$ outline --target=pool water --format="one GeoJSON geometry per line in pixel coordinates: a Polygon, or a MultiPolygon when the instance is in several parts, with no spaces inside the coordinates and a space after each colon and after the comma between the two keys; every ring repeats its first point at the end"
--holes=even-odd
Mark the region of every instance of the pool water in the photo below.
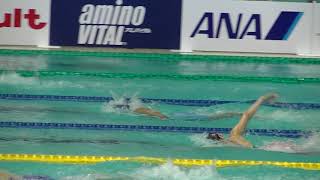
{"type": "MultiPolygon", "coordinates": [[[[266,93],[275,92],[279,94],[278,102],[299,103],[320,103],[319,83],[285,83],[260,81],[252,82],[223,80],[158,78],[107,78],[100,76],[77,76],[67,75],[44,76],[40,75],[26,76],[19,74],[20,70],[31,71],[78,72],[121,74],[122,73],[140,75],[144,74],[181,75],[201,75],[241,77],[245,76],[285,78],[320,78],[320,63],[296,63],[254,62],[244,61],[212,60],[194,60],[162,55],[136,58],[128,56],[108,57],[107,53],[103,55],[56,53],[31,53],[23,54],[18,51],[7,54],[0,51],[0,94],[15,94],[89,96],[97,96],[112,97],[117,100],[126,97],[135,99],[142,98],[184,99],[195,100],[225,100],[244,101],[253,100],[266,93]]],[[[0,128],[0,153],[83,155],[127,156],[144,156],[168,158],[258,160],[273,161],[304,162],[320,162],[320,141],[317,132],[308,138],[291,138],[250,135],[245,136],[256,146],[261,146],[274,141],[294,142],[312,152],[299,154],[220,146],[206,139],[206,134],[201,134],[162,132],[109,131],[57,129],[0,128]]],[[[2,100],[0,106],[1,121],[24,122],[55,122],[66,123],[111,124],[204,127],[233,127],[240,117],[227,118],[223,120],[195,119],[190,120],[174,115],[193,113],[199,115],[210,115],[216,112],[243,112],[249,107],[249,103],[232,103],[206,107],[171,105],[160,103],[149,103],[143,105],[161,112],[171,118],[164,120],[143,116],[112,108],[108,102],[81,102],[25,100],[2,100]]],[[[127,162],[111,162],[86,165],[19,162],[0,161],[2,171],[20,175],[39,175],[48,176],[54,179],[272,179],[320,179],[320,172],[297,169],[292,169],[268,166],[216,168],[212,166],[204,167],[178,167],[169,162],[161,165],[127,162]]],[[[320,127],[319,119],[320,113],[319,109],[306,109],[302,110],[262,106],[247,128],[270,129],[293,129],[319,131],[320,127]]]]}

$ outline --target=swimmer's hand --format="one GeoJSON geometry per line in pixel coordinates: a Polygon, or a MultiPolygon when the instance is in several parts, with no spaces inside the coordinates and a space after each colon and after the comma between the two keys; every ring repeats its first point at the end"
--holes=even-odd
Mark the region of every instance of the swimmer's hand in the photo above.
{"type": "Polygon", "coordinates": [[[162,114],[161,113],[158,117],[162,120],[164,120],[168,119],[168,117],[162,114]]]}
{"type": "Polygon", "coordinates": [[[161,120],[165,120],[169,118],[168,117],[159,112],[155,111],[151,114],[149,115],[154,116],[160,118],[161,120]]]}
{"type": "Polygon", "coordinates": [[[262,98],[264,102],[272,103],[274,99],[278,98],[280,96],[278,94],[274,93],[269,93],[271,94],[267,94],[261,97],[262,98]]]}
{"type": "Polygon", "coordinates": [[[162,120],[168,119],[168,117],[157,111],[149,111],[147,114],[147,115],[160,118],[162,120]]]}

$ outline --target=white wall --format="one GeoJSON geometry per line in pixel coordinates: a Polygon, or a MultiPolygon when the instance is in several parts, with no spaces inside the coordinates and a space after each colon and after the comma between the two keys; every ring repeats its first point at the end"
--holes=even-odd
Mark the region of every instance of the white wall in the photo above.
{"type": "Polygon", "coordinates": [[[318,3],[319,4],[314,3],[314,11],[313,24],[313,28],[312,49],[312,54],[320,56],[320,4],[318,3]]]}
{"type": "Polygon", "coordinates": [[[0,0],[0,45],[48,45],[49,40],[49,36],[50,22],[49,24],[50,16],[50,8],[51,0],[0,0]],[[24,18],[24,14],[29,14],[29,9],[35,9],[35,14],[40,16],[38,19],[34,18],[34,20],[30,19],[30,22],[36,24],[32,27],[40,28],[42,23],[47,23],[40,29],[34,29],[29,26],[29,19],[24,18]],[[10,14],[11,18],[10,22],[8,21],[11,27],[1,27],[1,24],[4,25],[5,17],[4,19],[5,14],[10,14]],[[16,9],[21,9],[21,16],[13,11],[16,9]],[[17,20],[21,20],[20,24],[17,20]]]}
{"type": "MultiPolygon", "coordinates": [[[[231,1],[209,0],[183,0],[181,44],[181,51],[188,51],[196,50],[205,51],[221,51],[244,52],[286,53],[305,54],[310,54],[312,26],[311,28],[312,16],[312,3],[297,3],[275,2],[266,2],[258,1],[254,2],[242,1],[231,1]],[[205,12],[213,13],[214,25],[214,33],[217,33],[217,29],[219,18],[221,13],[229,13],[233,28],[236,29],[237,22],[239,14],[242,13],[242,20],[240,26],[240,34],[245,28],[252,14],[260,14],[261,26],[261,37],[265,38],[267,34],[278,17],[281,11],[291,11],[304,12],[297,24],[292,33],[287,40],[258,40],[253,36],[244,36],[243,39],[230,39],[228,36],[225,24],[222,26],[220,36],[219,38],[208,38],[208,36],[204,34],[198,34],[192,38],[190,36],[195,29],[198,23],[205,12]]],[[[254,31],[255,23],[251,23],[247,32],[254,31]]],[[[201,29],[207,29],[207,23],[204,23],[201,29]]]]}

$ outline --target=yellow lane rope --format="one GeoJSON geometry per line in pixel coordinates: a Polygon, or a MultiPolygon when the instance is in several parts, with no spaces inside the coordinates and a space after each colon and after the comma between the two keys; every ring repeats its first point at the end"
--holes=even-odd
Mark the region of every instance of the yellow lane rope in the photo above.
{"type": "Polygon", "coordinates": [[[207,166],[214,165],[217,167],[243,166],[268,165],[289,168],[296,168],[308,170],[320,170],[320,163],[293,162],[275,161],[262,161],[240,160],[219,160],[197,159],[177,159],[173,158],[169,159],[164,158],[146,157],[143,156],[139,157],[134,157],[112,156],[85,156],[63,155],[53,155],[31,154],[0,154],[0,161],[29,161],[36,162],[59,163],[82,164],[92,164],[104,162],[115,161],[124,161],[155,164],[160,164],[165,163],[169,161],[176,165],[189,166],[207,166]]]}

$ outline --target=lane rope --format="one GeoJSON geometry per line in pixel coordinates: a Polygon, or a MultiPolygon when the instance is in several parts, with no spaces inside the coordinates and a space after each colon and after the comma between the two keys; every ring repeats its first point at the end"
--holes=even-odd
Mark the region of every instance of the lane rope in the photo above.
{"type": "MultiPolygon", "coordinates": [[[[23,175],[21,180],[54,180],[48,176],[44,176],[30,175],[23,175]]],[[[15,178],[12,178],[12,180],[15,180],[15,178]]],[[[11,180],[10,178],[9,180],[11,180]]]]}
{"type": "MultiPolygon", "coordinates": [[[[54,123],[32,122],[13,122],[0,122],[0,128],[5,128],[38,129],[66,129],[89,130],[102,130],[107,131],[111,130],[126,131],[132,131],[155,132],[165,132],[188,133],[206,133],[210,132],[225,133],[229,133],[231,130],[231,128],[219,128],[197,127],[189,127],[167,126],[161,126],[139,125],[125,125],[103,124],[86,124],[64,123],[54,123]]],[[[271,136],[291,138],[296,138],[312,136],[311,135],[316,132],[309,131],[295,130],[288,130],[266,129],[247,129],[246,133],[253,135],[266,136],[271,136]]]]}
{"type": "Polygon", "coordinates": [[[188,60],[188,61],[211,62],[237,63],[254,63],[277,64],[311,64],[315,65],[320,64],[320,58],[316,58],[290,57],[272,57],[250,56],[234,56],[212,55],[202,55],[184,54],[180,54],[148,53],[134,53],[112,52],[94,52],[82,51],[60,50],[20,50],[4,49],[0,49],[0,55],[34,55],[39,56],[39,55],[72,56],[80,56],[103,57],[118,58],[140,60],[159,60],[169,62],[179,62],[188,60]]]}
{"type": "MultiPolygon", "coordinates": [[[[0,94],[0,99],[11,100],[34,100],[57,101],[63,101],[86,102],[108,102],[115,99],[111,97],[86,96],[71,96],[49,95],[41,95],[19,94],[0,94]]],[[[213,100],[197,100],[175,99],[169,99],[147,98],[138,98],[144,103],[152,103],[154,102],[167,104],[172,105],[190,106],[207,107],[211,106],[218,105],[233,103],[253,103],[255,100],[243,101],[235,101],[213,100]]],[[[320,104],[314,103],[294,103],[276,102],[272,104],[262,104],[268,106],[279,108],[286,108],[299,110],[314,109],[320,109],[320,104]]],[[[128,97],[127,100],[131,100],[128,97]]]]}
{"type": "Polygon", "coordinates": [[[152,157],[146,157],[142,156],[138,157],[112,156],[86,156],[64,155],[54,155],[32,154],[0,154],[0,161],[23,161],[42,162],[53,163],[89,164],[117,161],[130,162],[148,163],[155,164],[162,164],[167,162],[171,162],[176,165],[185,166],[210,166],[214,165],[217,167],[243,166],[251,166],[264,165],[281,167],[288,168],[295,168],[309,170],[320,170],[320,163],[302,162],[296,162],[274,161],[265,161],[243,160],[221,160],[199,159],[181,159],[171,158],[171,159],[152,157]]]}
{"type": "Polygon", "coordinates": [[[93,72],[80,72],[58,71],[38,71],[16,70],[15,71],[9,70],[0,70],[0,74],[14,72],[24,77],[42,77],[65,76],[91,77],[109,78],[112,79],[118,78],[125,79],[156,79],[179,80],[203,80],[220,81],[253,82],[262,82],[283,83],[287,84],[290,83],[294,84],[305,83],[320,83],[320,78],[314,78],[292,77],[272,77],[240,76],[215,75],[189,75],[167,74],[143,74],[121,73],[115,73],[93,72]]]}

